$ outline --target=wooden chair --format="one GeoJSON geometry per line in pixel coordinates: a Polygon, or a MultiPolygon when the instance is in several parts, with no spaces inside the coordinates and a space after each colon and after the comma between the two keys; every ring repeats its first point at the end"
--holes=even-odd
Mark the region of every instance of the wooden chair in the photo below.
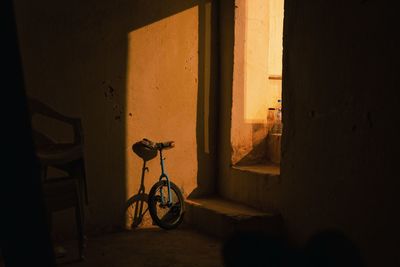
{"type": "Polygon", "coordinates": [[[84,204],[88,205],[88,198],[83,149],[83,136],[81,120],[78,118],[74,118],[63,115],[34,98],[28,98],[32,123],[35,115],[40,115],[63,122],[72,126],[74,133],[74,141],[67,143],[57,143],[45,134],[33,129],[37,157],[41,165],[42,174],[43,188],[47,209],[50,214],[57,211],[73,207],[75,208],[75,212],[78,231],[79,251],[80,258],[83,258],[84,236],[84,204]],[[48,175],[48,169],[50,167],[64,171],[67,175],[55,178],[48,175]]]}

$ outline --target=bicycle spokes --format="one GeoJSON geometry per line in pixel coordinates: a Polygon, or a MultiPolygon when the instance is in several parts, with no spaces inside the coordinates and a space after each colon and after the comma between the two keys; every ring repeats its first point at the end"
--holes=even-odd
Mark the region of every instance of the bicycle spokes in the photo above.
{"type": "Polygon", "coordinates": [[[144,195],[136,195],[127,201],[127,205],[125,209],[124,229],[129,230],[135,229],[136,228],[140,225],[150,225],[151,219],[149,213],[147,212],[148,210],[147,197],[144,195]]]}
{"type": "Polygon", "coordinates": [[[158,187],[157,193],[154,197],[155,203],[155,209],[157,218],[162,222],[166,224],[172,224],[178,220],[181,214],[181,210],[182,204],[176,192],[172,188],[168,194],[168,187],[165,181],[165,185],[158,187]],[[168,201],[168,195],[171,195],[171,199],[172,200],[168,201]]]}

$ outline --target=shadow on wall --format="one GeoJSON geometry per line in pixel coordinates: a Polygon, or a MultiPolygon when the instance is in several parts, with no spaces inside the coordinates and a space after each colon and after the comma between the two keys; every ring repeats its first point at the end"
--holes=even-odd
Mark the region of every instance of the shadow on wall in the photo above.
{"type": "MultiPolygon", "coordinates": [[[[65,114],[82,117],[85,136],[85,154],[90,206],[88,212],[88,229],[95,233],[113,230],[115,225],[119,225],[124,202],[140,186],[138,179],[141,167],[139,162],[129,163],[131,159],[135,160],[130,147],[136,140],[146,137],[153,139],[171,139],[182,145],[180,152],[171,152],[170,172],[178,174],[181,167],[185,173],[195,173],[190,177],[172,177],[188,196],[197,187],[192,196],[214,192],[215,133],[216,121],[215,110],[216,100],[215,89],[217,82],[214,31],[211,26],[217,10],[211,6],[210,1],[189,1],[173,0],[167,2],[152,0],[147,1],[121,1],[117,3],[106,1],[74,1],[62,4],[49,1],[34,3],[30,1],[19,1],[15,3],[21,48],[28,93],[65,114]],[[174,60],[173,55],[180,55],[182,45],[188,46],[186,37],[173,29],[167,39],[160,39],[163,31],[149,35],[148,44],[167,42],[170,50],[161,55],[170,57],[157,57],[162,46],[155,50],[134,51],[134,55],[141,57],[129,59],[130,53],[129,33],[139,30],[143,32],[149,30],[147,26],[196,7],[199,21],[195,23],[198,36],[191,52],[198,59],[193,70],[194,88],[187,88],[180,77],[185,70],[174,60]],[[194,107],[193,118],[186,118],[180,105],[188,101],[181,94],[187,94],[194,107]],[[190,163],[185,162],[185,157],[197,143],[197,157],[190,163]],[[128,73],[132,60],[146,63],[133,70],[141,72],[128,73]],[[140,83],[130,86],[130,75],[140,83]],[[139,92],[143,95],[138,99],[135,93],[128,98],[128,93],[139,92]],[[169,86],[151,87],[160,81],[169,86]],[[163,100],[165,94],[175,95],[163,100]],[[166,68],[157,69],[161,62],[166,68]],[[157,125],[158,118],[162,118],[161,125],[157,125]],[[143,111],[137,109],[142,106],[147,108],[143,111]],[[194,121],[193,127],[185,127],[194,121]]],[[[160,27],[169,27],[162,23],[160,27]]],[[[151,184],[155,179],[148,179],[151,184]]],[[[178,21],[179,25],[186,24],[178,21]]]]}
{"type": "Polygon", "coordinates": [[[218,114],[217,109],[219,101],[218,88],[219,84],[218,53],[218,49],[217,41],[219,34],[217,23],[219,8],[218,4],[211,4],[211,0],[199,1],[198,10],[199,17],[198,32],[198,52],[199,56],[198,63],[198,89],[197,102],[196,125],[197,155],[197,186],[188,197],[197,197],[216,193],[217,165],[216,166],[217,156],[218,114]]]}

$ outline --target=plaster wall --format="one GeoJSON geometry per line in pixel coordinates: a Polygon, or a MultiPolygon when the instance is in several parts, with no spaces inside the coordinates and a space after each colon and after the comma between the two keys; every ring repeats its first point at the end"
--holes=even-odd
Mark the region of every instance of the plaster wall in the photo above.
{"type": "MultiPolygon", "coordinates": [[[[224,197],[266,210],[276,210],[282,214],[290,238],[302,245],[309,236],[319,230],[332,227],[339,229],[357,243],[368,266],[399,266],[400,260],[398,254],[399,225],[398,204],[400,200],[397,191],[400,185],[397,173],[397,156],[399,149],[399,140],[394,126],[399,123],[397,107],[398,71],[398,44],[395,37],[397,12],[393,2],[355,1],[285,1],[283,81],[283,117],[284,129],[282,145],[281,175],[264,177],[240,172],[231,168],[230,163],[232,153],[229,142],[221,142],[219,191],[224,197]]],[[[228,111],[232,104],[232,87],[233,69],[234,29],[221,37],[221,89],[223,93],[221,112],[221,140],[230,139],[232,113],[228,111]]],[[[227,12],[221,16],[221,27],[228,28],[234,25],[234,1],[222,1],[224,8],[227,12]]]]}
{"type": "MultiPolygon", "coordinates": [[[[131,146],[134,141],[146,137],[152,140],[173,140],[177,143],[175,148],[164,152],[166,171],[187,197],[196,187],[197,162],[196,129],[196,117],[198,65],[197,51],[198,47],[198,11],[196,6],[180,13],[128,33],[127,82],[127,91],[126,106],[128,113],[125,117],[126,131],[126,151],[127,195],[134,195],[139,187],[141,171],[140,167],[142,162],[140,158],[132,156],[131,146]]],[[[157,180],[160,174],[159,157],[148,163],[150,171],[145,181],[146,188],[150,189],[151,185],[157,180]]]]}
{"type": "MultiPolygon", "coordinates": [[[[174,182],[181,188],[185,195],[211,193],[214,189],[215,135],[215,86],[217,79],[215,73],[215,63],[211,58],[215,46],[212,36],[211,24],[215,12],[210,1],[133,1],[71,1],[65,2],[16,0],[15,5],[18,29],[27,93],[66,115],[82,117],[85,137],[85,156],[89,195],[89,205],[87,211],[87,231],[101,232],[108,231],[121,223],[123,206],[126,199],[139,191],[142,162],[131,150],[132,144],[144,137],[158,141],[176,140],[176,147],[166,152],[166,169],[174,182]]],[[[37,122],[58,141],[68,141],[71,135],[65,128],[55,123],[37,122]]],[[[146,193],[158,178],[159,172],[158,158],[148,163],[150,170],[145,179],[146,193]]],[[[65,217],[57,222],[68,225],[73,218],[65,217]]]]}

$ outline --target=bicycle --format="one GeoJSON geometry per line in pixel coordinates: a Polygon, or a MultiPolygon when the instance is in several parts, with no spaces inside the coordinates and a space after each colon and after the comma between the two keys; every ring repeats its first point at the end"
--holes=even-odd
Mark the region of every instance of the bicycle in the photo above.
{"type": "Polygon", "coordinates": [[[163,150],[174,148],[174,142],[172,141],[156,143],[144,138],[144,139],[132,145],[133,152],[143,159],[141,183],[139,193],[128,200],[125,210],[125,215],[128,215],[131,221],[128,225],[131,229],[138,227],[143,221],[144,216],[148,210],[149,212],[153,223],[164,229],[168,230],[176,228],[182,223],[184,216],[184,199],[180,190],[169,178],[165,171],[164,165],[163,150]],[[161,174],[158,182],[153,185],[148,195],[145,194],[144,181],[145,172],[150,170],[146,166],[146,162],[156,157],[158,153],[160,157],[161,174]],[[147,203],[147,208],[145,208],[145,203],[147,203]]]}

